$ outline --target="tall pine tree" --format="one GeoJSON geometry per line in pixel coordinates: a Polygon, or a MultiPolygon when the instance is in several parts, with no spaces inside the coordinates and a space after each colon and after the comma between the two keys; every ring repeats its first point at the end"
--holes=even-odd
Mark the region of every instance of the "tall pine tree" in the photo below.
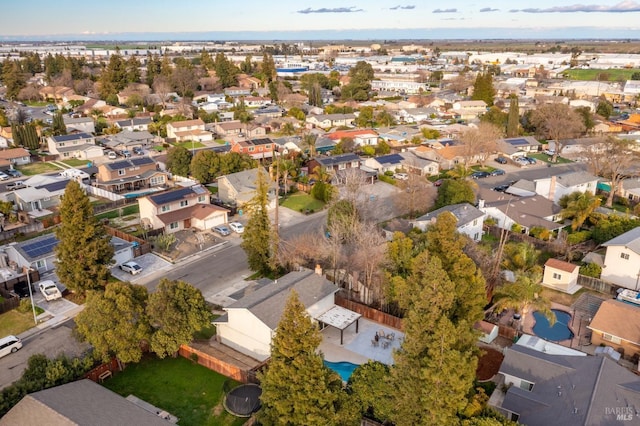
{"type": "Polygon", "coordinates": [[[258,167],[256,187],[256,194],[248,204],[250,217],[246,225],[245,231],[242,235],[243,240],[241,245],[247,255],[249,266],[252,270],[266,274],[272,271],[273,262],[272,257],[274,255],[271,245],[272,231],[267,209],[269,188],[268,176],[262,168],[258,167]]]}
{"type": "Polygon", "coordinates": [[[519,118],[520,120],[519,111],[519,106],[518,97],[515,95],[510,95],[510,103],[508,115],[507,128],[507,137],[509,138],[518,136],[519,124],[519,118]]]}
{"type": "Polygon", "coordinates": [[[54,115],[52,126],[52,130],[54,135],[57,136],[62,135],[66,135],[67,133],[66,125],[65,125],[63,117],[61,112],[59,112],[54,115]]]}
{"type": "Polygon", "coordinates": [[[494,102],[495,90],[493,84],[492,73],[487,72],[477,75],[474,84],[472,98],[474,100],[483,100],[488,106],[492,106],[494,102]]]}
{"type": "Polygon", "coordinates": [[[83,293],[91,289],[103,288],[106,284],[109,274],[109,267],[114,254],[114,250],[110,243],[111,238],[106,232],[104,226],[95,217],[89,198],[77,181],[71,180],[67,185],[60,204],[61,226],[55,230],[59,243],[55,248],[56,256],[56,271],[60,281],[72,290],[83,293]]]}

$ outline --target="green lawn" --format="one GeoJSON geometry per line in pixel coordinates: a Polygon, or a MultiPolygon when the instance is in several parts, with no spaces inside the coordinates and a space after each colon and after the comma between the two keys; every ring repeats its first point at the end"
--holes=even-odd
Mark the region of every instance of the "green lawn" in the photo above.
{"type": "Polygon", "coordinates": [[[536,154],[532,154],[528,156],[536,159],[536,160],[552,164],[560,164],[571,163],[572,161],[562,157],[557,157],[557,159],[556,163],[551,163],[552,156],[543,153],[540,153],[536,154]]]}
{"type": "Polygon", "coordinates": [[[33,318],[33,314],[31,310],[27,313],[20,313],[15,309],[0,315],[0,336],[4,336],[12,334],[15,335],[19,334],[35,326],[33,318]]]}
{"type": "Polygon", "coordinates": [[[61,162],[70,166],[71,167],[84,167],[89,163],[87,160],[83,160],[74,158],[73,159],[63,160],[61,162]]]}
{"type": "Polygon", "coordinates": [[[107,218],[108,219],[112,219],[120,217],[125,217],[126,216],[139,214],[139,204],[133,204],[122,208],[122,215],[120,216],[120,208],[119,208],[102,213],[96,216],[99,220],[107,218]]]}
{"type": "Polygon", "coordinates": [[[32,163],[25,165],[17,167],[17,168],[23,175],[27,176],[31,176],[46,173],[53,172],[62,170],[60,168],[50,163],[44,162],[39,162],[35,163],[32,163]]]}
{"type": "Polygon", "coordinates": [[[177,142],[172,145],[177,146],[181,146],[190,150],[192,149],[201,148],[205,147],[205,145],[199,142],[195,142],[188,141],[184,142],[177,142]]]}
{"type": "Polygon", "coordinates": [[[50,102],[44,101],[24,101],[25,105],[32,107],[42,107],[46,106],[51,103],[50,102]]]}
{"type": "Polygon", "coordinates": [[[314,198],[310,195],[302,192],[292,194],[288,195],[281,203],[282,206],[298,212],[308,210],[316,212],[322,210],[324,206],[324,203],[314,198]]]}
{"type": "Polygon", "coordinates": [[[610,81],[629,80],[634,72],[639,72],[640,69],[608,69],[604,70],[600,69],[571,69],[564,72],[565,77],[572,80],[581,80],[594,81],[599,80],[603,81],[607,80],[610,81]]]}
{"type": "Polygon", "coordinates": [[[227,426],[241,426],[247,419],[236,418],[225,411],[223,407],[223,383],[230,379],[182,357],[173,358],[169,357],[162,360],[155,358],[147,358],[137,364],[129,364],[123,372],[118,373],[104,382],[104,386],[124,397],[132,394],[178,417],[180,426],[196,425],[227,426]]]}

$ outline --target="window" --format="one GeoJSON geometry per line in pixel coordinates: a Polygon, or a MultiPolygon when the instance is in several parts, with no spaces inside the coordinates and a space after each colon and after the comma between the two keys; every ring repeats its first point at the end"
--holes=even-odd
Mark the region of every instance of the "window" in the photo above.
{"type": "Polygon", "coordinates": [[[553,279],[560,280],[562,277],[562,275],[557,273],[553,273],[553,279]]]}
{"type": "Polygon", "coordinates": [[[155,176],[150,179],[150,185],[159,185],[164,183],[165,181],[164,176],[155,176]]]}
{"type": "Polygon", "coordinates": [[[119,171],[118,169],[118,176],[124,176],[126,172],[124,169],[120,169],[119,171]]]}
{"type": "Polygon", "coordinates": [[[179,227],[179,223],[177,222],[172,222],[174,223],[170,223],[169,227],[171,230],[178,229],[179,227]]]}
{"type": "Polygon", "coordinates": [[[359,167],[359,163],[358,161],[355,161],[351,162],[351,167],[353,168],[357,168],[359,167]]]}
{"type": "Polygon", "coordinates": [[[520,385],[519,387],[524,390],[530,391],[533,389],[534,385],[534,383],[526,381],[527,380],[521,380],[520,385]]]}
{"type": "Polygon", "coordinates": [[[256,147],[251,146],[253,147],[249,147],[248,150],[250,152],[254,152],[255,148],[256,147]]]}
{"type": "Polygon", "coordinates": [[[181,200],[180,203],[180,207],[184,207],[188,206],[188,200],[181,200]]]}
{"type": "Polygon", "coordinates": [[[621,339],[617,337],[607,333],[603,333],[602,337],[604,341],[609,341],[613,343],[621,343],[621,339]]]}
{"type": "Polygon", "coordinates": [[[205,202],[205,196],[199,196],[198,198],[198,202],[201,203],[201,202],[205,202]]]}
{"type": "Polygon", "coordinates": [[[629,260],[629,254],[627,253],[622,253],[621,252],[620,257],[625,260],[629,260]]]}
{"type": "Polygon", "coordinates": [[[338,170],[345,170],[346,168],[346,164],[343,163],[338,165],[338,170]]]}
{"type": "Polygon", "coordinates": [[[476,226],[477,224],[477,219],[473,221],[473,226],[476,226]]]}
{"type": "Polygon", "coordinates": [[[161,212],[166,212],[170,211],[170,206],[168,205],[164,205],[162,206],[161,207],[161,212]]]}
{"type": "Polygon", "coordinates": [[[43,260],[40,260],[36,261],[36,268],[39,269],[45,268],[46,264],[47,263],[43,260]]]}

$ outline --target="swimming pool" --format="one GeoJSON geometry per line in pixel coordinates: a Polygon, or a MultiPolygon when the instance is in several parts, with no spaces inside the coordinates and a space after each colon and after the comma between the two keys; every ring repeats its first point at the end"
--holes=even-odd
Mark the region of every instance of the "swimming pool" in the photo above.
{"type": "Polygon", "coordinates": [[[330,362],[325,360],[324,363],[326,366],[340,375],[343,381],[347,382],[353,372],[359,365],[354,364],[349,362],[330,362]]]}
{"type": "Polygon", "coordinates": [[[571,314],[564,311],[552,309],[552,311],[556,317],[556,321],[552,327],[549,324],[548,319],[541,313],[536,310],[533,314],[536,321],[533,330],[534,334],[546,340],[553,341],[560,341],[570,339],[574,337],[574,333],[570,330],[568,325],[571,320],[571,314]]]}

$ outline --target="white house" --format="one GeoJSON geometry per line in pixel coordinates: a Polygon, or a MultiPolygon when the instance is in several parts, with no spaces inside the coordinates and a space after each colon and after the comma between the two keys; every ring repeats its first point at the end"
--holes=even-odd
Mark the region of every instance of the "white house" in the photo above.
{"type": "Polygon", "coordinates": [[[309,316],[320,323],[333,326],[343,330],[358,320],[360,315],[335,305],[334,294],[339,290],[336,286],[321,275],[321,270],[315,272],[307,269],[301,269],[287,274],[275,282],[271,282],[252,290],[239,300],[225,307],[226,314],[213,321],[217,328],[216,338],[219,342],[260,361],[270,358],[270,345],[282,316],[287,300],[292,290],[296,291],[309,316]]]}
{"type": "Polygon", "coordinates": [[[573,294],[582,288],[577,282],[579,271],[579,266],[557,259],[551,258],[546,261],[544,268],[544,273],[542,283],[544,286],[570,294],[573,294]]]}
{"type": "Polygon", "coordinates": [[[606,248],[606,252],[601,277],[604,280],[629,289],[635,290],[639,290],[640,272],[640,227],[637,227],[602,244],[606,248]]]}
{"type": "Polygon", "coordinates": [[[459,101],[454,103],[452,109],[455,114],[459,115],[461,119],[466,120],[472,119],[477,117],[487,111],[487,105],[485,101],[479,100],[474,101],[459,101]]]}
{"type": "Polygon", "coordinates": [[[173,122],[167,123],[167,137],[172,138],[179,142],[182,141],[213,141],[213,134],[210,132],[205,130],[205,124],[200,118],[192,120],[173,122]]]}
{"type": "Polygon", "coordinates": [[[496,199],[491,201],[482,199],[478,200],[478,208],[488,216],[494,218],[497,226],[503,229],[511,230],[515,224],[521,227],[523,233],[528,233],[534,227],[546,229],[552,231],[560,229],[564,226],[556,221],[561,220],[560,214],[561,208],[549,200],[539,196],[527,197],[514,197],[507,195],[501,195],[496,199]]]}
{"type": "Polygon", "coordinates": [[[482,230],[485,214],[480,210],[468,203],[461,203],[443,207],[420,217],[411,222],[414,228],[420,228],[423,232],[431,224],[435,223],[439,215],[446,212],[454,215],[457,220],[457,231],[468,236],[475,241],[480,241],[483,233],[482,230]]]}
{"type": "Polygon", "coordinates": [[[77,133],[68,135],[52,136],[47,138],[48,149],[50,153],[57,155],[62,159],[78,158],[81,159],[91,159],[100,158],[104,155],[103,148],[95,144],[95,137],[87,133],[77,133]]]}
{"type": "Polygon", "coordinates": [[[598,178],[590,173],[581,171],[564,173],[559,175],[534,180],[535,188],[536,193],[556,203],[564,196],[576,192],[584,193],[588,191],[595,194],[598,178]]]}

